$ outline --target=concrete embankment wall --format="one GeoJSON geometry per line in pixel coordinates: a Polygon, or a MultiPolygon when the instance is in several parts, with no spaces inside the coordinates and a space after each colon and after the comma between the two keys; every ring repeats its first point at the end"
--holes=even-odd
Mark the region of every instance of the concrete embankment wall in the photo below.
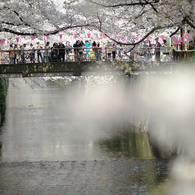
{"type": "Polygon", "coordinates": [[[9,79],[8,78],[4,79],[6,78],[0,78],[0,124],[2,124],[5,118],[6,104],[6,97],[9,81],[9,79]]]}

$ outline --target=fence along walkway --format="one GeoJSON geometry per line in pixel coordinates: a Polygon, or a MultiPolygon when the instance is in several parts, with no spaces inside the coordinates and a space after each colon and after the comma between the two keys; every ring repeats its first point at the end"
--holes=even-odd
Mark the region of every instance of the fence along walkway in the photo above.
{"type": "Polygon", "coordinates": [[[117,50],[116,52],[115,59],[112,53],[112,48],[103,47],[103,48],[98,47],[90,48],[83,47],[81,48],[77,47],[71,48],[64,48],[62,51],[60,48],[46,49],[36,49],[30,50],[32,49],[24,50],[0,50],[0,64],[10,64],[10,59],[9,54],[13,52],[14,58],[14,63],[28,63],[33,62],[31,63],[50,62],[68,62],[87,61],[99,61],[118,60],[122,61],[125,60],[129,60],[128,56],[124,54],[120,57],[121,56],[117,55],[117,50]],[[24,53],[24,57],[25,61],[23,62],[21,53],[24,53]],[[39,52],[39,56],[38,58],[38,54],[39,52]]]}
{"type": "MultiPolygon", "coordinates": [[[[120,51],[121,55],[116,50],[115,59],[112,53],[112,47],[107,48],[107,47],[86,48],[86,47],[79,48],[75,48],[65,48],[63,51],[58,48],[49,49],[19,50],[0,50],[0,64],[10,64],[10,60],[9,56],[10,52],[14,52],[14,64],[20,63],[25,63],[60,62],[67,62],[90,61],[112,61],[116,60],[121,61],[137,60],[138,61],[143,60],[147,61],[148,60],[155,61],[155,48],[149,48],[142,47],[137,50],[135,50],[130,53],[126,53],[124,50],[120,51]],[[21,53],[24,52],[24,62],[22,60],[21,53]],[[38,53],[40,54],[38,59],[38,53]]],[[[184,51],[168,48],[172,50],[170,55],[173,61],[177,61],[183,59],[187,59],[195,57],[195,50],[190,50],[184,51]]],[[[167,50],[168,47],[161,47],[161,56],[168,54],[163,50],[167,50]]]]}
{"type": "Polygon", "coordinates": [[[173,61],[178,61],[184,59],[188,60],[190,59],[194,60],[192,59],[195,59],[195,50],[184,50],[186,51],[177,50],[173,49],[173,61]]]}
{"type": "Polygon", "coordinates": [[[131,53],[126,52],[124,48],[119,48],[115,51],[115,55],[113,52],[113,48],[111,47],[94,47],[90,48],[84,47],[74,47],[70,48],[65,48],[62,50],[58,48],[47,49],[19,50],[12,50],[0,51],[0,58],[1,56],[0,64],[9,64],[11,60],[10,61],[9,55],[11,52],[15,54],[14,60],[14,63],[23,63],[23,61],[26,63],[31,62],[35,63],[36,62],[56,62],[54,61],[63,62],[61,61],[66,62],[89,61],[108,61],[112,60],[127,61],[131,60],[134,61],[141,61],[146,60],[155,61],[155,49],[157,48],[141,47],[134,49],[131,53]],[[23,60],[22,59],[21,55],[24,51],[25,55],[25,61],[23,60]],[[41,58],[41,61],[38,59],[41,58]],[[38,58],[38,54],[39,52],[39,56],[38,58]]]}

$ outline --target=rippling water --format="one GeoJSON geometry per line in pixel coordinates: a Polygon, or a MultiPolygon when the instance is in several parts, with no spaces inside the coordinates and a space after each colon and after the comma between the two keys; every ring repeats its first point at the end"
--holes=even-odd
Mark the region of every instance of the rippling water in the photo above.
{"type": "Polygon", "coordinates": [[[128,106],[124,103],[128,98],[130,83],[126,77],[102,76],[89,77],[29,78],[24,78],[10,79],[7,101],[6,121],[1,129],[0,140],[0,194],[115,194],[148,194],[162,191],[161,187],[167,179],[167,161],[159,160],[153,155],[146,133],[139,133],[135,127],[131,125],[125,116],[128,106]]]}

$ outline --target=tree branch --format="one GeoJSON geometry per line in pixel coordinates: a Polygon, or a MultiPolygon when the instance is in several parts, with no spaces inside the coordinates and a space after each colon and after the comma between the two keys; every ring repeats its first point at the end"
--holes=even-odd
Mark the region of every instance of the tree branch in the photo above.
{"type": "Polygon", "coordinates": [[[189,17],[184,17],[184,20],[183,21],[185,22],[190,26],[195,29],[195,25],[191,22],[190,23],[189,17]]]}
{"type": "MultiPolygon", "coordinates": [[[[85,25],[80,25],[70,26],[64,27],[51,31],[47,32],[43,31],[39,32],[44,35],[54,35],[62,31],[64,31],[70,29],[85,27],[89,27],[91,25],[87,24],[85,25]]],[[[37,34],[34,32],[20,32],[10,29],[6,28],[2,28],[1,30],[0,28],[0,32],[7,32],[18,35],[29,36],[34,36],[37,34]]]]}
{"type": "MultiPolygon", "coordinates": [[[[4,7],[4,9],[6,9],[10,10],[17,15],[19,19],[23,24],[24,25],[30,27],[30,25],[28,23],[24,22],[24,21],[20,15],[19,14],[19,13],[14,10],[12,10],[8,7],[4,7]]],[[[10,24],[12,23],[9,24],[12,25],[14,23],[10,24]]],[[[8,24],[8,23],[7,22],[7,24],[8,24]]]]}
{"type": "Polygon", "coordinates": [[[163,27],[158,26],[153,28],[149,31],[151,32],[149,32],[144,36],[143,37],[140,41],[132,43],[126,43],[118,41],[112,38],[103,32],[101,31],[103,33],[111,40],[117,43],[118,44],[129,46],[134,46],[144,41],[146,38],[157,30],[163,29],[166,28],[165,26],[163,27]]]}
{"type": "MultiPolygon", "coordinates": [[[[132,3],[134,2],[130,3],[122,3],[124,4],[120,3],[122,4],[109,5],[105,5],[98,3],[95,2],[91,0],[88,1],[99,6],[105,7],[108,8],[125,7],[123,6],[136,6],[140,5],[141,6],[148,5],[152,6],[152,2],[154,4],[159,3],[159,0],[155,0],[149,1],[145,0],[145,2],[140,1],[138,2],[132,3]]],[[[155,9],[154,7],[153,9],[155,9]]]]}
{"type": "Polygon", "coordinates": [[[153,9],[157,14],[158,12],[157,10],[152,3],[149,3],[149,4],[153,9]]]}
{"type": "Polygon", "coordinates": [[[169,36],[171,37],[177,33],[181,28],[182,27],[178,27],[177,30],[176,30],[169,36]]]}

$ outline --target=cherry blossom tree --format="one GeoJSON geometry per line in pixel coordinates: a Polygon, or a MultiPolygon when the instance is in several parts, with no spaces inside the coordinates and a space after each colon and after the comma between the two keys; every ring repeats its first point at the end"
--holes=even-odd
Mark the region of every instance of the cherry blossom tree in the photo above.
{"type": "Polygon", "coordinates": [[[70,29],[74,29],[80,27],[87,27],[91,25],[85,20],[74,13],[65,8],[64,7],[63,3],[59,1],[47,0],[3,0],[0,4],[0,32],[7,32],[12,33],[18,35],[25,35],[23,36],[32,35],[34,36],[39,35],[52,35],[70,29]]]}
{"type": "Polygon", "coordinates": [[[122,44],[133,47],[140,43],[149,36],[156,36],[171,27],[173,31],[172,32],[171,37],[182,28],[187,29],[194,33],[195,25],[195,1],[191,0],[111,0],[63,0],[65,1],[53,0],[2,0],[0,3],[0,32],[8,32],[17,35],[34,35],[54,35],[60,32],[75,32],[88,30],[103,34],[110,39],[122,44]]]}
{"type": "MultiPolygon", "coordinates": [[[[111,0],[87,0],[84,2],[96,6],[97,11],[96,14],[98,22],[96,22],[97,29],[105,34],[110,38],[115,40],[116,42],[121,43],[125,45],[130,45],[134,46],[139,43],[145,39],[150,35],[156,36],[171,27],[173,30],[171,36],[178,32],[180,29],[184,28],[190,29],[192,33],[194,33],[195,25],[195,1],[191,0],[127,0],[111,0]],[[112,36],[118,33],[123,36],[121,39],[117,37],[113,38],[112,36]],[[128,41],[125,42],[125,37],[128,37],[128,41]],[[134,35],[131,37],[132,33],[134,35]]],[[[95,15],[93,12],[91,14],[95,15]]]]}

